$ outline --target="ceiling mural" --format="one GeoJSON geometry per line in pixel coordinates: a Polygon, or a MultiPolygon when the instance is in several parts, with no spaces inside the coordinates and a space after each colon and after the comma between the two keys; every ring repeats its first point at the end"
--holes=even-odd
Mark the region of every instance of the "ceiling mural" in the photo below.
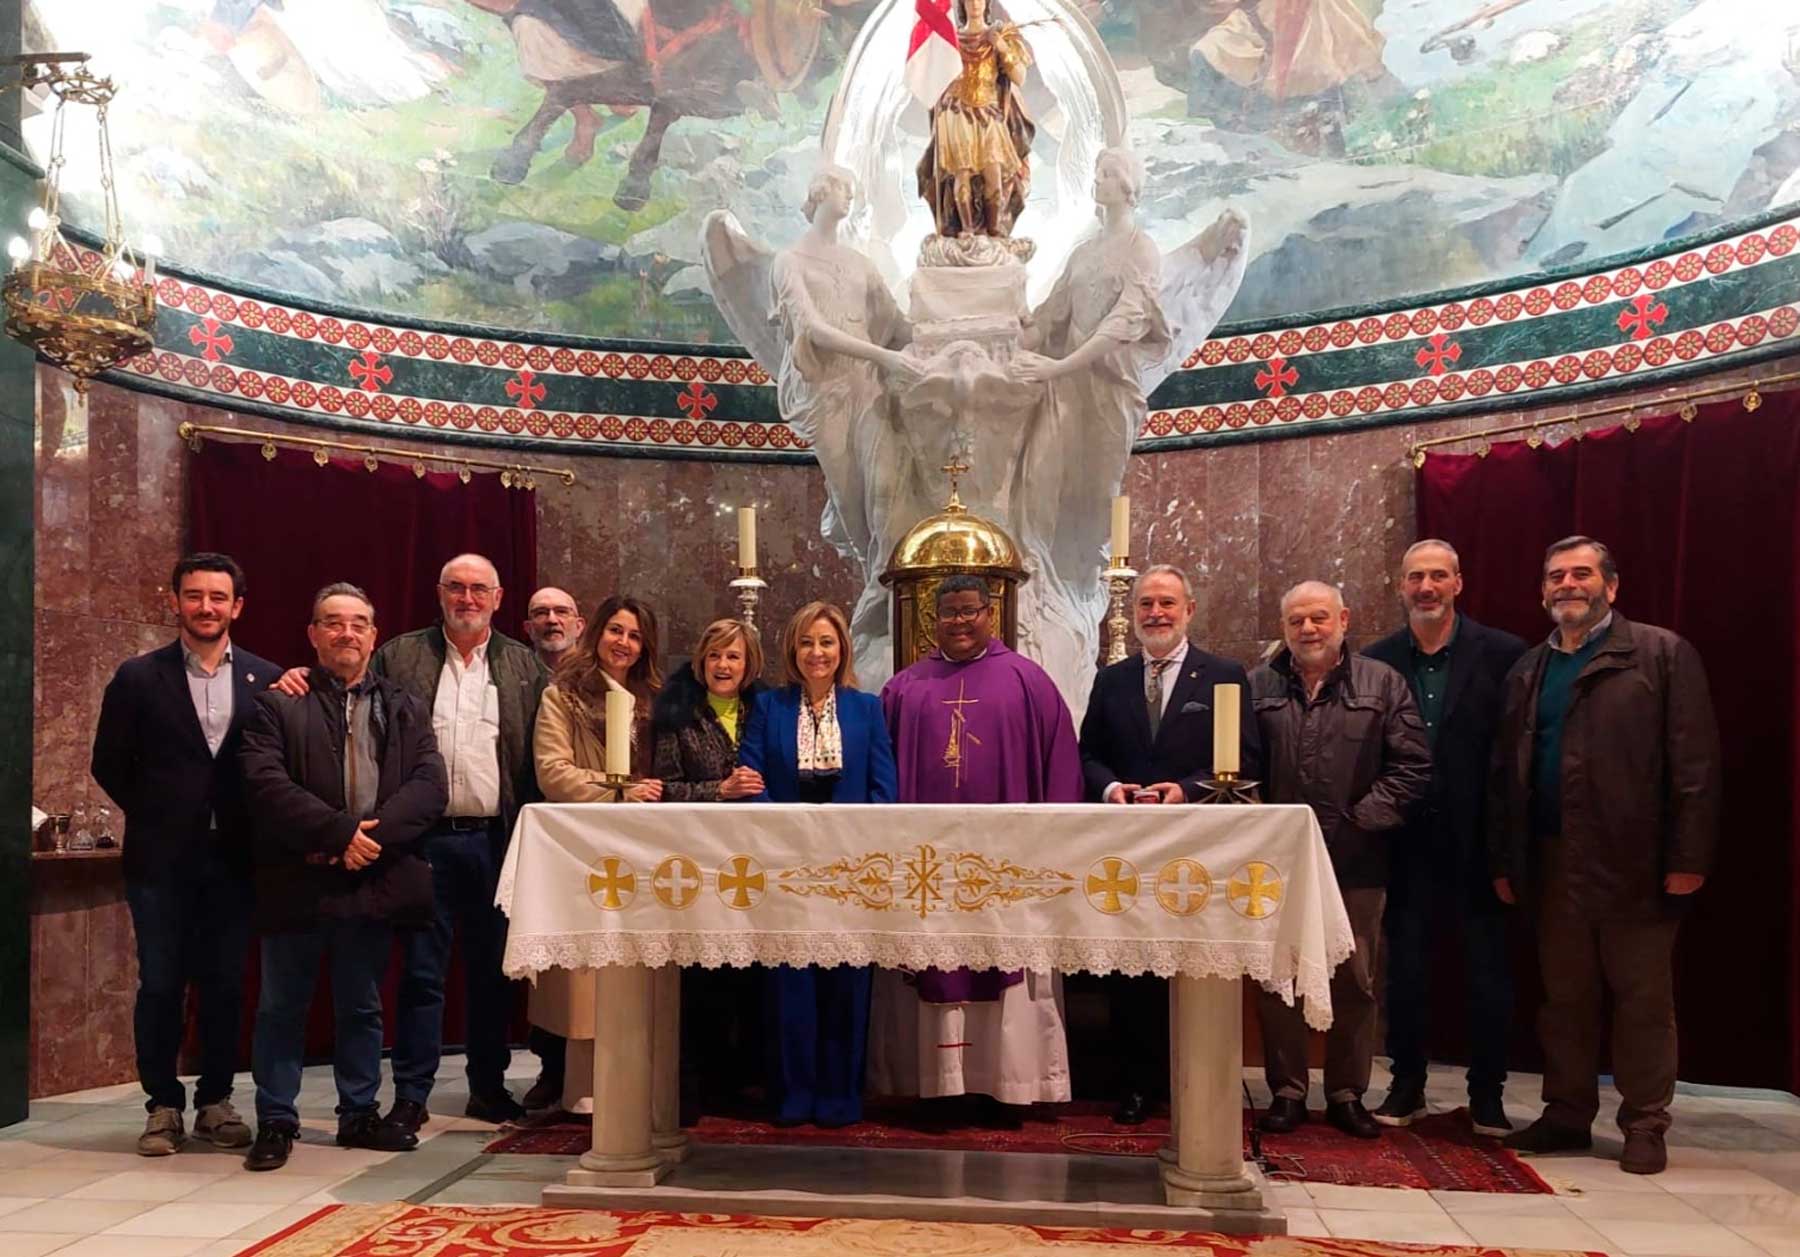
{"type": "MultiPolygon", "coordinates": [[[[26,0],[26,50],[80,48],[123,86],[110,125],[131,230],[160,236],[171,261],[297,299],[342,303],[391,315],[562,334],[716,343],[730,338],[710,302],[698,256],[699,223],[710,209],[732,208],[752,236],[780,246],[804,227],[798,211],[845,54],[877,0],[133,0],[26,0]]],[[[1165,249],[1188,239],[1229,201],[1252,218],[1252,259],[1231,320],[1302,319],[1309,312],[1401,299],[1558,267],[1582,267],[1800,200],[1800,9],[1785,0],[1096,0],[1083,6],[1119,67],[1135,144],[1149,167],[1143,220],[1165,249]]],[[[75,124],[66,179],[74,222],[90,218],[95,166],[75,124]]],[[[26,141],[42,156],[49,115],[26,118],[26,141]]]]}

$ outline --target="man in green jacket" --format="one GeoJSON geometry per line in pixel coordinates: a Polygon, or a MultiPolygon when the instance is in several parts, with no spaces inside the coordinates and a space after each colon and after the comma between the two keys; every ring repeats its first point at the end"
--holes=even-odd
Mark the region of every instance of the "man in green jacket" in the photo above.
{"type": "Polygon", "coordinates": [[[1721,771],[1719,740],[1703,664],[1693,646],[1667,629],[1631,622],[1613,610],[1620,574],[1609,548],[1592,538],[1574,535],[1552,545],[1545,556],[1541,595],[1556,629],[1515,663],[1504,684],[1488,815],[1490,870],[1499,899],[1534,908],[1545,997],[1537,1022],[1545,1059],[1542,1116],[1505,1139],[1506,1146],[1537,1153],[1587,1149],[1598,1108],[1603,1003],[1612,1002],[1612,1068],[1621,1100],[1617,1121],[1625,1137],[1620,1169],[1646,1175],[1664,1170],[1678,1055],[1671,955],[1682,912],[1711,869],[1718,835],[1721,771]]]}

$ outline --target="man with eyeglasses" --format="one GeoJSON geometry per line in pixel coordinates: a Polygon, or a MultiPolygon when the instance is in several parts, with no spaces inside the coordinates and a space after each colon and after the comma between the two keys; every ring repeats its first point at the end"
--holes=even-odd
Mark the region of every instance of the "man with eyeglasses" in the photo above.
{"type": "MultiPolygon", "coordinates": [[[[890,679],[881,696],[895,752],[901,802],[962,804],[1075,803],[1083,798],[1082,763],[1071,714],[1046,671],[993,637],[996,608],[984,577],[960,573],[941,580],[934,597],[937,649],[890,679]]],[[[872,1091],[935,1098],[981,1096],[975,1116],[995,1126],[1018,1127],[1022,1106],[1070,1099],[1070,1079],[1059,975],[1041,972],[929,968],[904,981],[896,970],[878,970],[873,985],[869,1068],[872,1091]]]]}
{"type": "Polygon", "coordinates": [[[436,748],[429,709],[390,680],[369,671],[376,638],[375,609],[367,594],[352,584],[329,584],[315,596],[308,637],[317,655],[304,696],[273,690],[258,696],[239,752],[249,813],[254,819],[253,853],[261,940],[261,984],[252,1051],[258,1130],[244,1167],[262,1172],[285,1166],[300,1129],[298,1108],[307,1019],[321,962],[328,958],[335,1015],[333,1066],[338,1095],[336,1141],[343,1146],[393,1152],[416,1148],[417,1134],[382,1118],[378,1106],[383,1030],[380,986],[395,929],[418,930],[433,921],[432,873],[420,855],[422,840],[442,814],[447,798],[444,763],[436,748]]]}
{"type": "MultiPolygon", "coordinates": [[[[396,1100],[387,1120],[414,1133],[430,1118],[427,1106],[441,1058],[446,979],[454,940],[460,930],[466,989],[465,1065],[470,1089],[464,1115],[495,1124],[518,1119],[525,1111],[506,1089],[504,1075],[511,1061],[507,1037],[513,1018],[513,987],[501,971],[506,922],[494,902],[500,866],[518,809],[537,797],[531,735],[548,675],[532,648],[492,629],[504,593],[495,564],[479,554],[462,554],[444,564],[437,585],[441,622],[391,639],[377,650],[370,667],[425,703],[447,771],[450,798],[445,815],[421,843],[431,867],[436,903],[435,923],[408,939],[398,997],[393,1060],[396,1100]]],[[[279,685],[290,692],[293,673],[279,685]]]]}
{"type": "Polygon", "coordinates": [[[585,628],[585,622],[572,595],[558,587],[546,586],[533,593],[527,605],[526,633],[542,664],[551,673],[577,642],[585,628]]]}

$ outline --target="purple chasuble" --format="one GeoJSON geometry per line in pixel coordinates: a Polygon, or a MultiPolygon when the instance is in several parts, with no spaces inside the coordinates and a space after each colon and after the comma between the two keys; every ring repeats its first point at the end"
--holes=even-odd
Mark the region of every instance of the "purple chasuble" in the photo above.
{"type": "MultiPolygon", "coordinates": [[[[995,639],[975,660],[955,663],[936,651],[893,677],[882,690],[881,699],[896,758],[901,803],[1081,803],[1085,791],[1078,746],[1070,712],[1047,672],[995,639]]],[[[919,998],[932,1004],[999,1000],[1005,987],[1022,981],[1022,972],[931,969],[917,975],[919,998]]]]}

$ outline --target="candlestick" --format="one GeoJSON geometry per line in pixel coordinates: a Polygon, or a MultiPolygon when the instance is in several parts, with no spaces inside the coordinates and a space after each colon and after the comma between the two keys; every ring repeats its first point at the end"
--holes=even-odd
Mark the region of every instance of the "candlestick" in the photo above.
{"type": "Polygon", "coordinates": [[[1109,612],[1106,622],[1106,664],[1122,661],[1128,652],[1128,638],[1129,622],[1126,606],[1137,572],[1127,565],[1122,553],[1116,552],[1101,578],[1107,585],[1109,596],[1109,612]]]}
{"type": "Polygon", "coordinates": [[[1129,554],[1130,544],[1130,499],[1128,495],[1120,495],[1112,498],[1111,529],[1111,554],[1116,561],[1124,562],[1129,554]]]}
{"type": "Polygon", "coordinates": [[[630,770],[630,736],[632,720],[633,696],[626,691],[609,689],[605,697],[605,771],[610,776],[628,777],[630,770]]]}
{"type": "Polygon", "coordinates": [[[1215,776],[1224,780],[1240,771],[1241,686],[1234,684],[1216,684],[1213,693],[1213,765],[1215,776]]]}
{"type": "Polygon", "coordinates": [[[745,569],[753,573],[757,567],[756,544],[756,512],[754,507],[740,507],[737,512],[738,520],[738,564],[741,569],[745,569]]]}
{"type": "Polygon", "coordinates": [[[753,631],[758,630],[756,614],[761,592],[768,587],[766,582],[759,578],[755,568],[740,568],[740,576],[729,583],[729,587],[734,592],[739,608],[738,618],[753,631]]]}

